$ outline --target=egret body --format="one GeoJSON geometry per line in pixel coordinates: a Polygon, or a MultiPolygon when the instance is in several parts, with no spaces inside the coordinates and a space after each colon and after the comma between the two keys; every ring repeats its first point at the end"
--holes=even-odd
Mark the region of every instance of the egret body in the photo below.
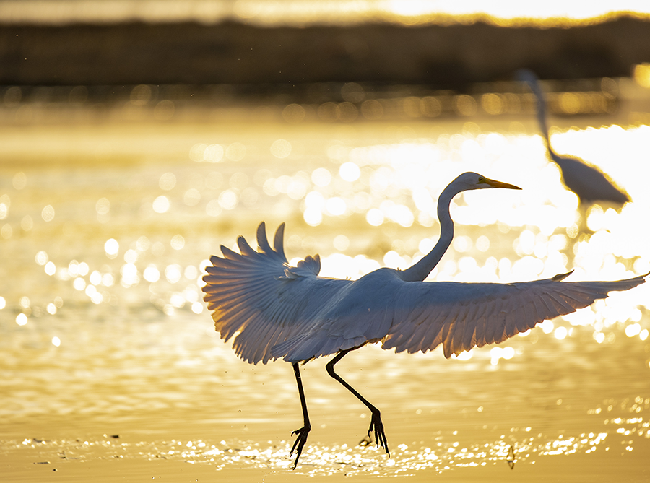
{"type": "Polygon", "coordinates": [[[335,372],[334,366],[346,353],[370,343],[381,342],[383,348],[412,353],[429,351],[441,344],[445,357],[488,344],[497,343],[533,327],[541,321],[573,312],[607,296],[608,292],[626,290],[643,283],[643,277],[610,282],[564,282],[567,273],[549,279],[505,284],[487,283],[422,282],[445,254],[454,236],[454,226],[449,210],[450,202],[459,192],[487,188],[521,189],[516,186],[490,179],[475,173],[463,173],[444,189],[438,200],[438,214],[441,225],[440,239],[430,253],[406,270],[380,268],[355,281],[320,277],[320,256],[308,256],[295,266],[289,266],[283,247],[284,223],[276,231],[273,249],[267,240],[264,222],[257,229],[257,250],[252,249],[243,237],[238,238],[239,253],[222,246],[222,257],[213,256],[205,276],[204,297],[222,339],[234,338],[233,348],[242,359],[253,364],[280,359],[291,363],[296,377],[303,414],[303,427],[293,432],[297,437],[291,451],[296,451],[295,469],[311,428],[298,364],[321,356],[336,355],[326,366],[327,372],[360,400],[372,413],[368,434],[361,442],[369,442],[373,433],[376,443],[389,451],[380,411],[335,372]]]}

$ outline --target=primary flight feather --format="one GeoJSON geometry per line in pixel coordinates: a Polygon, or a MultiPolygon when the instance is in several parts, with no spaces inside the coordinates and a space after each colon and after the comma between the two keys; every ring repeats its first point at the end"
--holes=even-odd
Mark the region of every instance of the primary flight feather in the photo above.
{"type": "Polygon", "coordinates": [[[298,363],[331,354],[337,354],[327,366],[328,373],[346,387],[371,410],[372,415],[367,442],[374,431],[376,441],[389,452],[379,411],[334,372],[334,365],[348,352],[369,343],[381,342],[383,348],[410,352],[429,351],[441,344],[445,357],[488,344],[501,342],[546,320],[573,312],[607,296],[608,292],[626,290],[645,282],[644,276],[619,281],[565,282],[568,272],[549,279],[504,284],[490,283],[423,282],[445,253],[454,237],[454,226],[449,210],[450,202],[459,192],[487,188],[521,189],[516,186],[490,179],[476,173],[464,173],[451,182],[439,196],[438,215],[441,225],[440,239],[430,253],[406,270],[383,268],[374,271],[355,281],[319,277],[320,258],[308,256],[294,267],[288,264],[283,248],[284,223],[276,231],[273,249],[268,242],[264,222],[257,229],[257,250],[252,249],[243,237],[238,238],[239,254],[222,245],[222,257],[213,256],[204,279],[205,300],[213,314],[215,328],[224,340],[234,337],[234,350],[243,360],[254,364],[279,358],[292,363],[297,380],[303,410],[304,426],[293,433],[298,436],[292,450],[297,449],[296,466],[310,428],[298,363]]]}

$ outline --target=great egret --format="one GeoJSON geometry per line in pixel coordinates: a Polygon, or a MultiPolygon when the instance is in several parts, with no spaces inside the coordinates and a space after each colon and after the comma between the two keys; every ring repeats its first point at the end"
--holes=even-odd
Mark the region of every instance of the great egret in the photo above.
{"type": "Polygon", "coordinates": [[[531,70],[523,69],[516,72],[517,80],[526,83],[536,97],[538,123],[547,149],[550,157],[559,167],[562,173],[564,184],[577,195],[581,203],[590,204],[600,201],[617,205],[622,205],[631,200],[629,196],[624,190],[619,188],[602,172],[578,158],[558,155],[553,149],[550,142],[546,117],[546,101],[537,77],[531,70]]]}
{"type": "Polygon", "coordinates": [[[454,236],[454,226],[449,209],[452,200],[459,192],[485,188],[520,188],[473,173],[463,173],[444,189],[438,200],[438,215],[441,226],[440,239],[430,253],[406,270],[380,268],[355,281],[318,277],[321,265],[319,256],[308,256],[294,267],[288,264],[283,247],[284,223],[275,232],[274,249],[268,244],[264,222],[257,229],[258,251],[253,250],[243,237],[238,238],[239,254],[221,245],[223,257],[213,256],[205,276],[204,297],[222,339],[227,340],[234,336],[234,350],[244,360],[253,364],[282,358],[293,365],[303,413],[303,426],[292,433],[297,436],[290,453],[296,450],[295,469],[311,428],[298,364],[322,356],[337,354],[326,366],[327,372],[360,400],[372,413],[368,434],[361,443],[370,441],[373,432],[377,444],[389,450],[379,410],[334,372],[334,366],[347,353],[368,343],[382,342],[382,348],[412,353],[429,351],[442,344],[445,357],[492,343],[498,343],[535,326],[538,322],[573,312],[607,296],[609,291],[627,290],[644,282],[644,277],[608,282],[562,282],[571,272],[548,279],[514,283],[479,283],[423,282],[445,253],[454,236]]]}

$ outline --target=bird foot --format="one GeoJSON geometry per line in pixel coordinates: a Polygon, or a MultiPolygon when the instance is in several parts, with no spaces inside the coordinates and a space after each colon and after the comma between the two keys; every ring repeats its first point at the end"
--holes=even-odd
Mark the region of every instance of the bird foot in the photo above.
{"type": "Polygon", "coordinates": [[[359,442],[359,446],[367,446],[371,444],[373,440],[372,432],[374,432],[374,439],[378,447],[379,446],[385,448],[387,454],[390,454],[388,445],[381,418],[379,411],[372,413],[371,420],[367,435],[359,442]]]}
{"type": "Polygon", "coordinates": [[[293,469],[297,468],[298,461],[299,459],[309,434],[311,427],[309,426],[304,426],[301,428],[290,433],[293,435],[298,435],[292,447],[290,453],[290,457],[293,453],[295,449],[297,454],[295,459],[293,469]]]}

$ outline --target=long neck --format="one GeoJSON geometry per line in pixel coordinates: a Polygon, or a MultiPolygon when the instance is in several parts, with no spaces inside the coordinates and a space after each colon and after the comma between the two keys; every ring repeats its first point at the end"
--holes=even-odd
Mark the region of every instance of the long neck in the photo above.
{"type": "Polygon", "coordinates": [[[407,282],[416,282],[424,280],[439,262],[452,242],[454,235],[454,223],[450,214],[450,204],[455,195],[458,194],[458,190],[451,183],[441,194],[438,200],[438,205],[437,210],[441,228],[440,238],[432,250],[415,264],[409,268],[400,273],[400,277],[407,282]]]}
{"type": "Polygon", "coordinates": [[[539,125],[545,144],[550,154],[555,154],[550,144],[550,141],[546,116],[546,101],[540,83],[535,79],[528,82],[528,83],[536,98],[537,116],[539,125]]]}

